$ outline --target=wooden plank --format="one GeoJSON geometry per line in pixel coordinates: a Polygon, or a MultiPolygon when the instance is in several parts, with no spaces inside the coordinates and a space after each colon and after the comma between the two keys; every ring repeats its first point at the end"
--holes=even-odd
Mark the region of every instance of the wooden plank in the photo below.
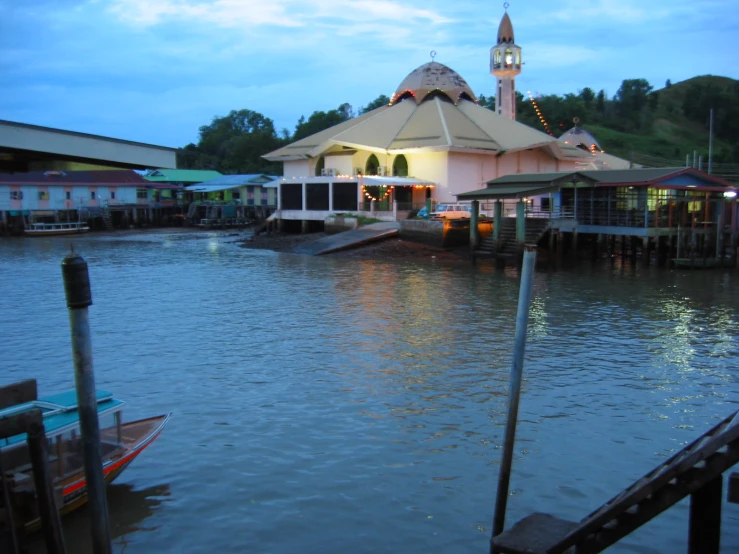
{"type": "Polygon", "coordinates": [[[33,401],[37,399],[37,383],[35,379],[23,381],[0,387],[0,410],[20,404],[33,401]]]}
{"type": "Polygon", "coordinates": [[[739,503],[739,473],[734,472],[729,475],[727,501],[733,503],[739,503]]]}
{"type": "Polygon", "coordinates": [[[722,497],[723,490],[722,483],[722,475],[720,474],[691,494],[689,525],[689,531],[688,550],[689,554],[719,554],[720,548],[722,497]]]}
{"type": "Polygon", "coordinates": [[[30,425],[35,424],[43,424],[42,414],[40,409],[34,409],[16,415],[0,419],[0,439],[11,437],[21,434],[26,433],[30,425]]]}
{"type": "Polygon", "coordinates": [[[515,524],[512,528],[491,539],[492,551],[496,554],[545,554],[551,546],[555,544],[572,530],[577,527],[578,523],[565,520],[543,513],[534,513],[515,524]]]}

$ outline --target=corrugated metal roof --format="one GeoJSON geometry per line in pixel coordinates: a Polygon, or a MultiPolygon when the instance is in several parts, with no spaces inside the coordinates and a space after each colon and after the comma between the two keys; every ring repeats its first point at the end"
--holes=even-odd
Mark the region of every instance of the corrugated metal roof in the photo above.
{"type": "Polygon", "coordinates": [[[220,172],[211,170],[168,169],[158,169],[147,173],[144,177],[147,180],[153,182],[166,182],[189,183],[199,183],[213,179],[222,175],[220,172]]]}
{"type": "Polygon", "coordinates": [[[255,186],[272,187],[271,183],[278,177],[264,174],[243,174],[239,175],[223,175],[214,179],[185,187],[187,191],[198,192],[215,192],[237,188],[244,186],[255,186]]]}
{"type": "MultiPolygon", "coordinates": [[[[488,187],[492,187],[512,185],[523,184],[548,184],[556,181],[571,180],[583,175],[583,173],[575,172],[551,172],[549,173],[509,174],[487,182],[488,187]]],[[[599,172],[591,172],[594,173],[601,173],[599,172]]]]}
{"type": "Polygon", "coordinates": [[[514,184],[506,186],[489,187],[456,195],[458,200],[504,199],[521,198],[545,194],[559,190],[559,185],[554,185],[544,186],[533,184],[514,184]]]}
{"type": "Polygon", "coordinates": [[[0,174],[0,182],[7,184],[29,184],[52,185],[95,184],[122,185],[149,185],[150,183],[133,170],[92,170],[90,171],[52,171],[4,174],[0,174]]]}
{"type": "Polygon", "coordinates": [[[683,172],[685,168],[676,168],[649,168],[627,169],[616,169],[592,171],[584,171],[583,174],[594,179],[599,183],[604,184],[629,184],[646,183],[678,173],[683,172]]]}

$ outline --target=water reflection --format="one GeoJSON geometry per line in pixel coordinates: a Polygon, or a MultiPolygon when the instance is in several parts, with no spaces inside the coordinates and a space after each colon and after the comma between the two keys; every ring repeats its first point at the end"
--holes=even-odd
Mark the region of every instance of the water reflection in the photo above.
{"type": "MultiPolygon", "coordinates": [[[[133,484],[112,484],[106,489],[109,511],[111,537],[114,544],[114,552],[125,552],[126,535],[138,531],[153,531],[158,528],[154,525],[148,524],[147,520],[170,495],[169,485],[163,484],[137,490],[133,484]]],[[[91,542],[89,505],[82,508],[62,518],[64,537],[68,552],[78,554],[93,553],[91,542]]],[[[42,554],[46,552],[42,533],[38,532],[29,538],[27,546],[29,554],[42,554]]]]}

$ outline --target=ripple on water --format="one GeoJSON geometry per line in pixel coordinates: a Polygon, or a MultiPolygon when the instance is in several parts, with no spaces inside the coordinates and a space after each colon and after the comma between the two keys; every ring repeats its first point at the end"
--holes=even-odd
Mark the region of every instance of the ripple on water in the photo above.
{"type": "MultiPolygon", "coordinates": [[[[218,233],[200,237],[165,233],[123,239],[86,236],[75,243],[90,265],[94,302],[91,317],[97,383],[127,401],[127,418],[173,412],[171,423],[159,440],[126,471],[110,494],[116,552],[263,552],[324,551],[393,552],[484,551],[487,547],[507,405],[508,380],[518,289],[516,272],[454,266],[301,257],[240,249],[218,233]]],[[[737,293],[733,275],[586,266],[575,271],[536,274],[508,517],[509,524],[535,510],[578,520],[737,407],[737,293]]],[[[0,357],[2,384],[35,375],[44,394],[72,386],[71,356],[59,265],[69,245],[63,240],[6,240],[0,243],[0,311],[5,319],[0,357]]],[[[660,516],[612,551],[648,553],[684,550],[686,505],[660,516]]],[[[739,548],[736,506],[725,505],[723,546],[727,552],[739,548]]],[[[84,517],[64,522],[76,552],[85,552],[84,517]]]]}

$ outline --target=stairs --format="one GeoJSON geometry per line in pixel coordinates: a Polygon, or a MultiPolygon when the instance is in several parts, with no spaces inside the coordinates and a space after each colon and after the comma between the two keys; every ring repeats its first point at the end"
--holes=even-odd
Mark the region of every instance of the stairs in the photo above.
{"type": "Polygon", "coordinates": [[[195,217],[198,211],[198,209],[199,205],[195,202],[191,202],[189,206],[188,212],[186,218],[188,221],[192,221],[195,217]]]}
{"type": "Polygon", "coordinates": [[[113,231],[114,229],[111,218],[110,210],[107,206],[101,207],[101,217],[104,225],[107,231],[113,231]]]}
{"type": "MultiPolygon", "coordinates": [[[[481,241],[480,245],[477,249],[479,253],[503,257],[515,257],[518,253],[518,245],[516,239],[516,218],[502,218],[500,222],[499,243],[499,248],[497,248],[492,234],[481,241]]],[[[537,244],[543,237],[549,229],[551,223],[549,219],[530,218],[526,218],[526,233],[525,242],[528,244],[537,244]]]]}

